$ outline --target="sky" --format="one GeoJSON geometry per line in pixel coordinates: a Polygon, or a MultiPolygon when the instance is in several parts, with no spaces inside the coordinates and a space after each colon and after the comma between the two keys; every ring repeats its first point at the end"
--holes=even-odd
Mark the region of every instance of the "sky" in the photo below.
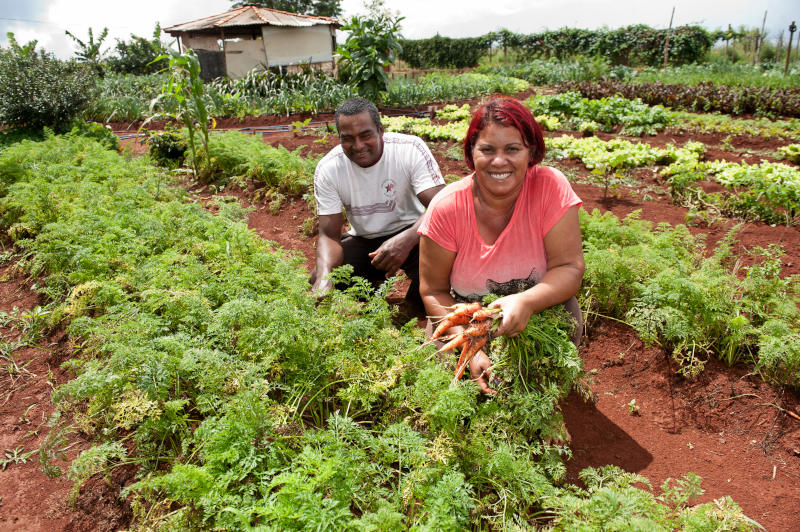
{"type": "MultiPolygon", "coordinates": [[[[675,8],[673,25],[699,24],[710,30],[732,26],[760,27],[766,10],[766,29],[769,39],[774,41],[783,30],[785,42],[788,38],[788,26],[793,20],[800,24],[800,0],[674,0],[670,2],[649,2],[645,0],[408,0],[386,0],[385,6],[406,18],[401,23],[403,37],[413,39],[432,37],[436,34],[451,37],[472,37],[505,28],[518,33],[532,33],[564,27],[592,29],[606,27],[611,29],[633,24],[644,24],[657,28],[666,28],[669,24],[671,12],[675,8]]],[[[122,2],[105,0],[0,0],[0,46],[7,46],[6,32],[14,32],[17,41],[22,44],[32,40],[38,40],[37,49],[44,49],[63,59],[70,58],[78,47],[65,33],[66,29],[86,42],[90,26],[96,38],[105,26],[110,30],[102,49],[111,50],[117,39],[128,40],[132,34],[150,37],[158,21],[162,28],[227,11],[232,4],[232,0],[139,0],[122,2]]],[[[364,12],[364,0],[342,0],[343,18],[364,12]]],[[[800,38],[800,33],[795,33],[795,44],[800,38]]]]}

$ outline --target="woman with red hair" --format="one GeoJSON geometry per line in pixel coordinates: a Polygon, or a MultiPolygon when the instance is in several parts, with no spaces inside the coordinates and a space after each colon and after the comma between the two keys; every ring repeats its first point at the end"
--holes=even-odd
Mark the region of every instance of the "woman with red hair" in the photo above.
{"type": "MultiPolygon", "coordinates": [[[[581,202],[562,173],[554,168],[539,165],[546,153],[542,131],[528,109],[518,101],[510,98],[496,98],[485,102],[474,115],[464,142],[464,155],[473,174],[444,188],[431,202],[420,227],[420,292],[428,314],[434,316],[447,314],[446,308],[458,301],[478,301],[489,292],[502,296],[488,306],[502,309],[502,321],[494,335],[516,336],[525,328],[532,315],[562,302],[579,322],[572,340],[579,343],[582,326],[581,314],[575,296],[581,284],[584,268],[578,210],[581,202]]],[[[470,362],[470,373],[483,393],[496,393],[489,386],[489,358],[480,351],[470,362]]]]}

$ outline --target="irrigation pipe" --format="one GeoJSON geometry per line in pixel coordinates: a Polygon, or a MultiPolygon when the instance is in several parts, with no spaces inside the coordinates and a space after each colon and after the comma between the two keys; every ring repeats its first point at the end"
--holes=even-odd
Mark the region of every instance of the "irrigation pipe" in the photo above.
{"type": "MultiPolygon", "coordinates": [[[[293,132],[294,131],[302,132],[316,129],[320,127],[328,127],[334,120],[327,120],[325,121],[310,122],[302,126],[295,126],[292,124],[284,124],[264,126],[250,126],[238,128],[216,128],[211,131],[222,132],[237,131],[249,134],[269,134],[293,132]]],[[[412,116],[418,118],[430,118],[432,111],[416,111],[410,113],[392,112],[382,115],[388,117],[399,116],[412,116]]],[[[146,136],[146,134],[137,132],[135,133],[113,132],[122,140],[132,139],[146,136]]]]}

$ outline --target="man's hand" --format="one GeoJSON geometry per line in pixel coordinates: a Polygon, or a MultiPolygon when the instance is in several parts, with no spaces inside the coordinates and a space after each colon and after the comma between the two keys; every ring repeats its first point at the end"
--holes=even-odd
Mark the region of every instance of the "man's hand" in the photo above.
{"type": "Polygon", "coordinates": [[[319,301],[333,288],[333,283],[327,279],[328,274],[336,267],[343,263],[343,252],[340,239],[344,219],[340,213],[336,215],[325,215],[319,216],[319,234],[317,242],[316,263],[309,280],[312,287],[311,291],[319,301]]]}
{"type": "Polygon", "coordinates": [[[418,241],[415,231],[409,235],[409,231],[405,231],[387,240],[373,252],[368,254],[372,259],[371,264],[378,269],[386,272],[386,277],[392,277],[406,260],[411,251],[418,241]]]}
{"type": "Polygon", "coordinates": [[[329,291],[333,288],[333,284],[330,280],[326,279],[318,279],[312,286],[311,291],[317,301],[322,300],[329,291]]]}

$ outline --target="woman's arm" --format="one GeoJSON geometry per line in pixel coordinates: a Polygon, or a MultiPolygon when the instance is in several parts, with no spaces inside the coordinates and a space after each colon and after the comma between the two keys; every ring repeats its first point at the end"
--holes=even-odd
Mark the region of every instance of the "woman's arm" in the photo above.
{"type": "MultiPolygon", "coordinates": [[[[442,247],[426,236],[420,236],[420,291],[428,316],[443,316],[449,312],[446,308],[455,304],[455,300],[450,293],[450,274],[457,254],[442,247]]],[[[493,394],[497,392],[489,387],[490,367],[490,359],[480,350],[470,361],[469,368],[471,377],[478,385],[483,394],[493,394]]],[[[463,326],[455,326],[448,330],[448,334],[457,334],[463,330],[463,326]]]]}
{"type": "Polygon", "coordinates": [[[455,259],[456,253],[445,249],[427,236],[420,236],[419,253],[420,293],[428,316],[443,316],[449,312],[446,308],[456,303],[450,292],[450,276],[455,259]]]}
{"type": "Polygon", "coordinates": [[[535,286],[523,292],[498,299],[488,306],[503,308],[503,320],[494,335],[516,336],[526,327],[531,316],[559,303],[563,303],[576,294],[580,288],[585,268],[582,250],[578,206],[570,208],[545,236],[544,242],[547,259],[547,272],[535,286]]]}

